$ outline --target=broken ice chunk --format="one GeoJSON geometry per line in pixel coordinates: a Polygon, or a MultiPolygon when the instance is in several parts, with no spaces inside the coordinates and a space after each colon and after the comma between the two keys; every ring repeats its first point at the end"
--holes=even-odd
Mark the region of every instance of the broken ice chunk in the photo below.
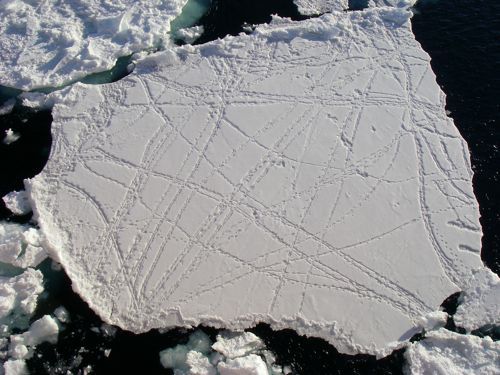
{"type": "Polygon", "coordinates": [[[33,228],[26,225],[11,223],[0,223],[0,262],[7,263],[20,268],[35,267],[41,263],[47,257],[47,253],[42,245],[43,237],[38,229],[33,228]]]}
{"type": "Polygon", "coordinates": [[[0,324],[5,324],[12,327],[23,327],[28,319],[35,310],[37,303],[38,297],[43,291],[43,276],[40,271],[29,268],[19,275],[12,277],[6,277],[0,276],[0,324]]]}
{"type": "Polygon", "coordinates": [[[13,213],[17,215],[23,215],[29,213],[31,210],[31,206],[29,202],[28,196],[24,190],[20,191],[14,191],[6,195],[2,198],[7,208],[13,213]]]}
{"type": "Polygon", "coordinates": [[[455,315],[454,320],[457,325],[464,328],[469,332],[488,324],[500,325],[500,278],[489,269],[483,269],[474,273],[470,279],[468,285],[465,289],[455,315]]]}
{"type": "Polygon", "coordinates": [[[12,130],[13,129],[7,129],[5,132],[5,136],[3,139],[3,143],[7,145],[9,145],[14,142],[18,140],[20,137],[20,135],[12,130]]]}
{"type": "Polygon", "coordinates": [[[470,374],[485,375],[498,374],[500,371],[500,342],[495,342],[489,337],[481,338],[471,335],[462,335],[442,328],[436,331],[427,332],[425,339],[411,344],[405,352],[405,356],[408,362],[407,368],[407,372],[414,375],[421,374],[470,374]]]}

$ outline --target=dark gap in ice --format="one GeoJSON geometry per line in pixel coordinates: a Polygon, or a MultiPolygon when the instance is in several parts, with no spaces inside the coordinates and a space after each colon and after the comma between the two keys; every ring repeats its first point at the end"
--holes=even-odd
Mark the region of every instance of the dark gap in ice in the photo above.
{"type": "Polygon", "coordinates": [[[5,103],[9,100],[15,98],[23,92],[22,90],[6,86],[4,86],[0,85],[0,106],[5,103]]]}
{"type": "MultiPolygon", "coordinates": [[[[0,140],[0,159],[2,162],[0,165],[0,197],[14,190],[21,190],[24,188],[23,179],[33,177],[41,171],[47,162],[50,151],[51,143],[52,139],[50,131],[50,126],[52,122],[52,116],[50,110],[36,110],[29,108],[16,105],[11,112],[0,116],[0,132],[2,140],[6,130],[11,129],[19,135],[19,139],[9,144],[6,144],[0,140]]],[[[29,221],[31,214],[15,217],[5,206],[3,200],[0,199],[0,220],[9,220],[17,222],[25,222],[29,221]]]]}
{"type": "Polygon", "coordinates": [[[282,17],[287,17],[293,20],[304,20],[313,17],[300,14],[296,6],[292,0],[242,0],[238,1],[230,0],[212,0],[209,9],[200,19],[196,25],[203,26],[205,32],[192,44],[200,44],[215,40],[230,35],[237,35],[242,32],[250,32],[252,25],[268,23],[272,20],[271,15],[278,15],[282,17]]]}
{"type": "Polygon", "coordinates": [[[471,334],[482,338],[483,337],[489,337],[493,340],[495,341],[499,341],[500,339],[500,325],[488,324],[470,332],[472,333],[471,334]]]}
{"type": "Polygon", "coordinates": [[[446,107],[470,149],[472,166],[474,171],[473,186],[479,205],[483,232],[481,257],[484,263],[494,272],[500,275],[500,173],[500,49],[500,1],[482,0],[442,0],[434,2],[416,2],[416,13],[412,19],[412,28],[416,38],[430,55],[432,68],[436,75],[438,83],[446,94],[446,107]]]}
{"type": "Polygon", "coordinates": [[[461,301],[462,292],[456,292],[445,299],[441,305],[441,309],[448,314],[446,325],[443,327],[451,331],[462,334],[466,333],[465,329],[456,326],[453,317],[456,312],[459,305],[461,301]]]}
{"type": "Polygon", "coordinates": [[[367,8],[368,6],[369,0],[349,0],[348,3],[349,8],[347,9],[350,11],[362,10],[367,8]]]}
{"type": "Polygon", "coordinates": [[[268,324],[261,324],[249,330],[264,340],[267,346],[276,356],[278,365],[290,365],[294,374],[397,374],[401,374],[404,361],[404,349],[394,351],[390,355],[379,360],[374,356],[364,354],[350,355],[340,353],[331,345],[322,339],[305,337],[290,329],[275,331],[268,324]]]}
{"type": "Polygon", "coordinates": [[[45,285],[45,299],[41,300],[31,321],[41,318],[44,314],[52,314],[57,307],[63,305],[69,312],[69,322],[62,325],[57,344],[42,344],[37,347],[35,356],[27,361],[28,367],[31,374],[54,374],[81,373],[88,366],[92,366],[92,373],[99,374],[165,374],[166,370],[162,368],[159,359],[159,352],[169,346],[173,346],[187,341],[189,334],[188,330],[178,329],[162,334],[157,331],[152,331],[138,335],[109,326],[104,326],[102,321],[79,296],[71,289],[71,282],[63,270],[55,271],[51,265],[51,261],[47,260],[40,267],[44,275],[45,285]]]}
{"type": "MultiPolygon", "coordinates": [[[[37,346],[35,356],[27,361],[31,374],[56,374],[79,373],[90,364],[94,374],[165,374],[173,372],[162,367],[159,358],[159,352],[167,348],[186,343],[194,329],[189,330],[180,328],[163,333],[155,330],[140,334],[134,334],[114,327],[104,326],[101,320],[71,287],[71,282],[63,270],[54,270],[50,260],[46,260],[39,268],[44,273],[45,291],[31,322],[47,314],[52,314],[56,308],[62,305],[68,310],[70,319],[68,323],[63,323],[57,344],[42,344],[37,346]],[[107,332],[114,332],[110,336],[107,332]]],[[[293,330],[273,331],[268,324],[260,324],[250,330],[265,341],[267,348],[275,354],[279,365],[290,365],[294,374],[401,374],[404,362],[402,349],[380,360],[371,355],[349,355],[341,354],[332,346],[322,339],[302,337],[293,330]]],[[[219,329],[201,326],[196,328],[206,332],[214,342],[219,329]]]]}

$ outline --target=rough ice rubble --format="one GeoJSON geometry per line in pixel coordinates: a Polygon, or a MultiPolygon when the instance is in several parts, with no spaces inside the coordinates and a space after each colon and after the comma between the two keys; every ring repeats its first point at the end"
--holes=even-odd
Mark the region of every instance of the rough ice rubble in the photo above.
{"type": "MultiPolygon", "coordinates": [[[[313,15],[322,14],[327,12],[348,10],[350,1],[348,0],[294,0],[294,2],[297,6],[299,12],[305,15],[313,15]]],[[[366,0],[367,7],[386,7],[407,8],[413,6],[416,2],[416,0],[366,0]]],[[[363,0],[358,2],[363,2],[363,0]]]]}
{"type": "Polygon", "coordinates": [[[43,237],[38,230],[27,225],[23,225],[12,223],[0,223],[0,262],[9,264],[19,268],[35,267],[43,261],[47,257],[47,253],[42,245],[43,237]]]}
{"type": "Polygon", "coordinates": [[[38,296],[43,292],[43,276],[40,271],[29,268],[19,275],[11,277],[0,276],[0,324],[3,332],[7,326],[12,327],[24,328],[26,322],[35,310],[37,303],[38,296]]]}
{"type": "Polygon", "coordinates": [[[170,29],[170,21],[180,13],[187,0],[117,0],[112,2],[104,0],[88,0],[84,1],[68,0],[40,2],[41,1],[16,0],[0,2],[0,50],[2,54],[0,61],[0,85],[14,87],[26,90],[44,86],[58,86],[92,73],[109,69],[113,66],[117,58],[151,47],[158,46],[163,40],[168,39],[167,33],[170,29]]]}
{"type": "Polygon", "coordinates": [[[454,316],[454,320],[457,325],[464,328],[469,332],[488,324],[500,325],[500,280],[498,276],[487,268],[479,271],[475,272],[463,294],[460,303],[454,316]]]}
{"type": "Polygon", "coordinates": [[[12,358],[17,359],[24,359],[29,358],[32,354],[32,349],[36,346],[44,342],[55,343],[57,342],[59,331],[59,327],[55,319],[49,315],[45,315],[31,324],[29,330],[26,331],[20,334],[11,335],[10,338],[9,353],[12,358]]]}
{"type": "Polygon", "coordinates": [[[463,335],[449,331],[445,329],[441,329],[427,333],[424,340],[411,344],[405,352],[405,356],[408,362],[406,371],[409,374],[464,375],[471,374],[482,374],[487,375],[498,374],[500,370],[500,342],[495,342],[489,337],[481,338],[471,335],[463,335]]]}
{"type": "Polygon", "coordinates": [[[283,374],[282,369],[274,364],[274,358],[272,354],[265,350],[265,345],[262,340],[250,332],[235,333],[225,332],[217,336],[216,341],[213,345],[207,335],[201,331],[195,331],[190,337],[187,345],[178,345],[160,352],[160,361],[164,367],[173,369],[176,375],[248,375],[256,375],[283,374]]]}
{"type": "Polygon", "coordinates": [[[262,320],[277,328],[295,328],[299,333],[323,337],[344,352],[382,353],[414,333],[420,316],[436,309],[444,298],[463,287],[470,270],[481,267],[479,215],[471,184],[468,148],[444,110],[444,95],[436,84],[428,59],[410,32],[409,13],[402,9],[377,8],[361,12],[335,13],[298,23],[276,18],[272,24],[258,27],[253,35],[227,38],[197,47],[188,46],[152,56],[139,65],[136,73],[114,84],[94,88],[79,84],[63,92],[54,110],[52,155],[44,171],[27,185],[35,204],[35,215],[52,248],[52,253],[65,267],[75,288],[104,320],[137,332],[155,327],[206,324],[240,330],[262,320]]]}
{"type": "Polygon", "coordinates": [[[300,13],[306,15],[315,15],[333,11],[341,11],[349,8],[348,0],[293,0],[297,7],[300,13]]]}
{"type": "Polygon", "coordinates": [[[4,202],[6,207],[13,213],[17,215],[23,215],[31,212],[31,206],[29,202],[29,198],[24,190],[19,191],[14,191],[9,193],[2,198],[4,202]]]}

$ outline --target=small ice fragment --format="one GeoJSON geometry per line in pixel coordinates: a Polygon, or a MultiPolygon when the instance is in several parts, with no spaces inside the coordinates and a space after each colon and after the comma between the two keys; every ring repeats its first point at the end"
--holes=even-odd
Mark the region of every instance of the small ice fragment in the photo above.
{"type": "Polygon", "coordinates": [[[217,369],[220,375],[268,375],[269,373],[266,365],[263,360],[260,356],[254,354],[250,354],[250,355],[233,359],[228,359],[224,362],[220,362],[217,367],[217,369]]]}
{"type": "Polygon", "coordinates": [[[62,323],[67,323],[70,321],[70,317],[69,312],[65,307],[61,306],[60,306],[54,310],[54,316],[62,323]]]}
{"type": "Polygon", "coordinates": [[[29,330],[21,334],[13,335],[10,336],[10,342],[9,353],[13,358],[20,359],[26,358],[29,352],[28,348],[33,347],[40,344],[40,343],[47,342],[54,344],[57,342],[59,330],[57,323],[51,316],[46,315],[37,320],[30,326],[29,330]]]}
{"type": "Polygon", "coordinates": [[[17,215],[23,215],[29,213],[31,210],[31,206],[26,191],[23,190],[19,191],[14,191],[7,194],[2,198],[7,208],[13,213],[17,215]]]}
{"type": "Polygon", "coordinates": [[[215,368],[210,362],[208,358],[201,353],[197,351],[191,350],[193,351],[188,352],[186,358],[186,363],[189,368],[188,374],[193,375],[217,375],[217,372],[215,368]]]}
{"type": "Polygon", "coordinates": [[[101,330],[104,335],[108,337],[113,337],[116,335],[117,329],[117,328],[111,325],[105,323],[101,325],[101,330]]]}
{"type": "Polygon", "coordinates": [[[194,26],[194,27],[179,29],[175,34],[176,39],[179,39],[183,41],[188,44],[191,44],[203,34],[204,30],[203,26],[194,26]]]}
{"type": "Polygon", "coordinates": [[[186,346],[182,345],[178,345],[173,348],[169,348],[164,350],[159,353],[160,357],[160,362],[164,368],[177,369],[187,369],[186,361],[189,350],[186,346]]]}
{"type": "Polygon", "coordinates": [[[12,129],[7,129],[5,132],[6,135],[5,136],[3,140],[3,143],[7,145],[8,145],[16,141],[20,138],[20,136],[17,132],[16,134],[12,129]]]}
{"type": "Polygon", "coordinates": [[[10,99],[8,100],[0,106],[0,115],[4,115],[10,113],[14,107],[16,102],[15,99],[10,99]]]}
{"type": "Polygon", "coordinates": [[[500,278],[490,270],[486,268],[475,272],[469,282],[468,286],[464,291],[461,301],[454,316],[454,320],[457,325],[464,328],[469,332],[488,324],[500,324],[500,278]]]}
{"type": "Polygon", "coordinates": [[[25,268],[30,267],[35,267],[41,263],[47,256],[46,252],[42,245],[43,238],[39,230],[25,225],[10,223],[0,223],[0,262],[7,263],[17,267],[25,268]]]}
{"type": "Polygon", "coordinates": [[[3,365],[4,374],[7,375],[27,375],[29,374],[27,366],[25,361],[21,359],[11,359],[6,361],[3,365]]]}
{"type": "Polygon", "coordinates": [[[464,335],[452,332],[442,328],[436,331],[431,331],[427,333],[425,339],[411,344],[405,352],[405,356],[408,362],[406,373],[418,375],[423,374],[451,374],[458,375],[475,374],[477,375],[482,374],[487,375],[500,373],[500,342],[495,342],[489,337],[481,338],[471,335],[464,335]]]}
{"type": "Polygon", "coordinates": [[[187,345],[190,350],[193,350],[201,353],[206,354],[210,352],[211,345],[211,341],[207,334],[200,330],[197,330],[190,335],[187,345]]]}
{"type": "Polygon", "coordinates": [[[38,297],[43,291],[43,276],[40,271],[29,268],[20,275],[10,278],[4,277],[0,277],[0,322],[9,315],[13,313],[20,319],[27,316],[29,317],[34,311],[36,307],[38,297]]]}
{"type": "Polygon", "coordinates": [[[439,311],[434,311],[418,319],[417,322],[417,326],[427,331],[438,328],[442,327],[446,324],[448,316],[447,312],[439,311]]]}
{"type": "Polygon", "coordinates": [[[261,339],[251,332],[244,332],[240,334],[232,334],[220,335],[217,336],[217,342],[212,345],[212,348],[226,357],[231,358],[241,357],[260,349],[264,349],[265,345],[261,339]]]}

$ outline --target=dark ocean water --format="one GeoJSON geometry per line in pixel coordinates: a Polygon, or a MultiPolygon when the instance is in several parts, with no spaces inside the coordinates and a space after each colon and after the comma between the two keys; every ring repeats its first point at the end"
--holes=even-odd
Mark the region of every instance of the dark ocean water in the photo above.
{"type": "MultiPolygon", "coordinates": [[[[439,84],[447,95],[447,109],[469,146],[475,174],[473,184],[481,209],[481,222],[484,233],[482,255],[484,261],[497,275],[500,271],[500,215],[499,211],[500,175],[500,131],[499,127],[500,95],[500,0],[420,0],[411,23],[417,39],[432,58],[432,66],[439,84]]],[[[46,277],[46,293],[37,310],[33,320],[52,312],[57,306],[64,305],[70,312],[71,320],[62,331],[57,345],[43,344],[38,347],[36,354],[28,363],[32,374],[66,374],[70,369],[75,375],[90,365],[96,374],[164,374],[169,372],[161,367],[158,355],[159,351],[187,341],[190,331],[176,330],[163,334],[153,331],[138,336],[118,329],[114,335],[106,335],[101,329],[102,322],[71,289],[71,283],[63,271],[54,271],[47,260],[41,267],[46,277]],[[105,349],[111,349],[109,356],[105,355],[105,349]]],[[[340,354],[323,340],[302,337],[290,330],[274,332],[266,325],[260,325],[251,330],[265,340],[269,349],[275,353],[279,363],[291,365],[295,374],[400,374],[404,364],[403,351],[398,351],[379,361],[368,355],[349,356],[340,354]]],[[[0,131],[10,128],[21,134],[21,139],[8,146],[0,142],[0,156],[4,162],[0,167],[0,195],[22,187],[22,179],[38,174],[46,162],[50,148],[50,125],[52,118],[49,111],[36,112],[23,108],[16,108],[11,114],[0,116],[0,131]]],[[[303,19],[290,1],[217,0],[199,22],[205,26],[206,33],[198,43],[241,31],[241,25],[268,22],[271,14],[276,13],[296,19],[303,19]]],[[[28,222],[30,217],[14,217],[4,207],[0,207],[0,219],[28,222]]],[[[452,313],[456,307],[458,294],[445,301],[446,310],[452,313]]],[[[217,331],[209,328],[203,328],[213,339],[217,331]]],[[[363,1],[353,1],[351,8],[362,6],[363,1]]],[[[446,327],[456,330],[451,318],[446,327]]]]}

